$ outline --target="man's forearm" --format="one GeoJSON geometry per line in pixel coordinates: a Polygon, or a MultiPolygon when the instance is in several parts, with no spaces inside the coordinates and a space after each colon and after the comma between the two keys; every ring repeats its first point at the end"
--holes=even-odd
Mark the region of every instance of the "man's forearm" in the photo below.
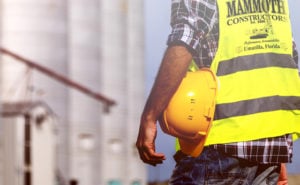
{"type": "Polygon", "coordinates": [[[182,79],[185,75],[189,65],[192,59],[192,55],[190,53],[185,47],[181,46],[172,46],[167,49],[162,62],[155,81],[145,106],[143,115],[144,119],[157,120],[159,116],[166,107],[172,96],[177,89],[182,79]]]}

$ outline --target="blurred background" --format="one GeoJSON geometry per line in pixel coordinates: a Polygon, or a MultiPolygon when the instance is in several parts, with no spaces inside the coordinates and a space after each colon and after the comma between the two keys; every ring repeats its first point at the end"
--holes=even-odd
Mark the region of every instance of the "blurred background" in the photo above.
{"type": "MultiPolygon", "coordinates": [[[[157,150],[166,154],[167,158],[164,164],[153,167],[145,165],[140,161],[135,145],[139,124],[139,118],[146,98],[154,81],[166,44],[167,37],[170,31],[170,1],[148,0],[88,0],[0,0],[0,113],[0,185],[135,185],[164,183],[169,177],[175,164],[172,158],[174,151],[174,139],[164,134],[159,130],[157,141],[157,150]]],[[[295,26],[300,16],[296,8],[300,6],[298,1],[290,0],[291,11],[295,40],[300,46],[300,29],[295,26]]],[[[295,146],[295,156],[294,163],[288,166],[290,178],[295,179],[300,174],[299,141],[295,146]]]]}
{"type": "Polygon", "coordinates": [[[135,145],[140,115],[143,107],[145,92],[144,25],[144,2],[139,0],[25,0],[0,0],[0,31],[1,61],[0,65],[1,95],[0,162],[0,185],[65,185],[69,184],[88,185],[117,185],[121,184],[136,185],[147,183],[147,168],[139,159],[135,145]]]}

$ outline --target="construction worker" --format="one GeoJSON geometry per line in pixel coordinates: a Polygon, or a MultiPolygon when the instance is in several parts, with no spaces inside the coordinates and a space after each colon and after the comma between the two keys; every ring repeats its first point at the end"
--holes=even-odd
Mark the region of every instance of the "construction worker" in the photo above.
{"type": "MultiPolygon", "coordinates": [[[[171,19],[172,31],[168,38],[168,47],[165,53],[154,84],[146,103],[141,117],[140,128],[136,144],[141,160],[146,163],[154,166],[163,162],[165,155],[155,151],[155,140],[157,132],[157,123],[185,76],[190,64],[193,59],[200,68],[209,67],[217,76],[219,83],[219,87],[216,98],[216,109],[213,122],[202,152],[197,156],[191,156],[190,153],[178,150],[174,156],[177,163],[169,182],[171,184],[209,184],[213,185],[230,184],[277,184],[279,177],[281,164],[292,162],[292,142],[300,136],[300,82],[298,74],[298,69],[292,54],[297,52],[293,46],[289,15],[288,0],[251,0],[247,1],[227,0],[172,0],[172,12],[171,19]]],[[[178,114],[186,110],[178,109],[178,114]]]]}

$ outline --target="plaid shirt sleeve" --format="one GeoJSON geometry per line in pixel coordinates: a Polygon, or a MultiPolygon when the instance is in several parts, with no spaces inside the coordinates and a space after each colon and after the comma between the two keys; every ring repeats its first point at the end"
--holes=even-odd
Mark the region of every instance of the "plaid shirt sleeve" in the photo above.
{"type": "Polygon", "coordinates": [[[168,45],[179,42],[183,43],[189,47],[189,49],[196,51],[201,39],[203,39],[209,32],[212,28],[216,20],[216,12],[217,8],[216,6],[216,2],[211,0],[190,0],[186,1],[182,0],[173,0],[172,3],[171,20],[172,32],[169,36],[168,41],[168,45]]]}
{"type": "Polygon", "coordinates": [[[209,67],[214,57],[217,50],[218,44],[219,31],[218,24],[218,14],[216,2],[215,0],[173,0],[172,2],[171,21],[172,31],[169,36],[167,44],[169,45],[184,45],[193,55],[195,61],[199,67],[204,66],[209,67]]]}

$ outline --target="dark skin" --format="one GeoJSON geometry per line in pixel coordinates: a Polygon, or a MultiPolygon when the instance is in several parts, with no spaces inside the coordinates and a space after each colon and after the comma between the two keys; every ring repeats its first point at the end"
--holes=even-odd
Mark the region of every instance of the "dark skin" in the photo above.
{"type": "Polygon", "coordinates": [[[172,96],[175,92],[179,85],[185,75],[189,65],[192,59],[191,53],[183,46],[172,46],[168,47],[165,53],[160,67],[155,81],[151,91],[144,108],[142,115],[141,115],[139,132],[136,144],[141,160],[145,163],[155,166],[162,163],[166,158],[163,153],[157,153],[155,149],[155,141],[157,133],[157,122],[160,116],[163,111],[167,106],[172,96]]]}

